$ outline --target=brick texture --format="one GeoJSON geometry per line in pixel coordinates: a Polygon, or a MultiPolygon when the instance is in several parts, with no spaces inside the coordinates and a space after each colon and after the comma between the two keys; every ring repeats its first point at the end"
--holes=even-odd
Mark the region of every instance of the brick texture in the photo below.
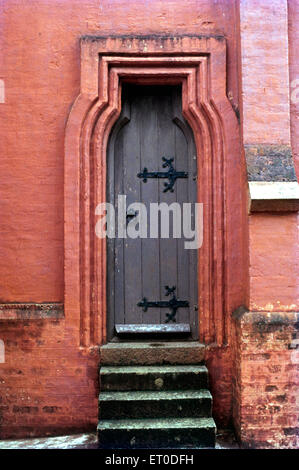
{"type": "Polygon", "coordinates": [[[5,347],[5,363],[0,365],[0,438],[58,434],[72,432],[80,430],[95,430],[97,421],[98,381],[98,350],[81,350],[75,346],[75,333],[66,327],[64,320],[24,320],[17,320],[8,322],[0,322],[0,336],[4,339],[5,347]]]}
{"type": "Polygon", "coordinates": [[[289,80],[288,57],[288,31],[287,0],[274,0],[270,2],[265,2],[258,0],[240,0],[241,41],[242,49],[242,75],[243,97],[244,129],[244,144],[263,143],[290,144],[289,80]]]}
{"type": "Polygon", "coordinates": [[[297,448],[299,443],[298,415],[299,411],[298,393],[299,377],[299,351],[296,340],[298,336],[298,314],[294,313],[252,312],[247,312],[240,315],[236,320],[236,341],[234,342],[237,378],[234,384],[234,417],[238,424],[237,429],[239,438],[243,447],[256,448],[297,448]]]}
{"type": "Polygon", "coordinates": [[[249,240],[250,250],[250,310],[261,310],[282,311],[299,310],[299,291],[298,287],[299,269],[299,258],[297,213],[273,214],[262,213],[250,215],[250,236],[249,240]]]}

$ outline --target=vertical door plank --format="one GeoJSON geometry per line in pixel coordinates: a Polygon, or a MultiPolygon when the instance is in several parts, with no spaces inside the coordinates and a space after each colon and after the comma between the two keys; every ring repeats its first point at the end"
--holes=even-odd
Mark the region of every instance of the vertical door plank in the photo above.
{"type": "MultiPolygon", "coordinates": [[[[177,240],[177,262],[179,269],[178,268],[177,290],[176,290],[178,298],[182,300],[188,300],[190,303],[190,283],[189,272],[190,254],[189,250],[186,250],[184,246],[185,239],[181,238],[177,240]]],[[[188,148],[186,140],[180,128],[177,125],[175,131],[176,167],[177,171],[188,171],[188,148]]],[[[188,202],[188,189],[190,174],[187,179],[178,179],[176,182],[176,187],[177,203],[188,202]]],[[[179,308],[177,315],[177,322],[189,323],[189,308],[179,308]]],[[[183,217],[183,210],[182,215],[183,217]]]]}
{"type": "MultiPolygon", "coordinates": [[[[114,314],[116,323],[124,323],[125,301],[125,288],[124,257],[124,239],[116,237],[114,241],[114,314]]],[[[114,192],[114,200],[115,214],[118,214],[118,194],[124,194],[124,180],[123,176],[124,170],[124,159],[123,148],[125,128],[120,131],[115,143],[114,164],[114,183],[115,187],[114,192]]],[[[116,224],[116,230],[117,228],[117,222],[116,224]]]]}
{"type": "MultiPolygon", "coordinates": [[[[158,127],[158,141],[159,163],[159,170],[164,172],[167,168],[163,169],[162,164],[162,157],[170,158],[174,158],[173,166],[176,166],[175,145],[175,127],[172,121],[173,115],[173,111],[171,95],[168,93],[162,97],[158,104],[158,113],[157,117],[158,127]]],[[[168,300],[169,297],[165,297],[165,285],[173,286],[177,286],[177,244],[176,239],[172,238],[172,230],[170,231],[171,238],[160,238],[160,268],[161,278],[160,295],[161,300],[168,300]]],[[[160,202],[170,204],[176,201],[176,193],[168,191],[163,193],[165,180],[159,180],[159,198],[160,202]]],[[[160,319],[161,324],[166,322],[166,314],[171,310],[162,309],[160,319]]],[[[172,229],[172,214],[170,217],[170,226],[172,229]]]]}
{"type": "MultiPolygon", "coordinates": [[[[151,87],[148,87],[146,95],[140,98],[141,120],[141,160],[140,162],[141,172],[145,166],[149,171],[153,171],[157,170],[159,157],[157,137],[157,97],[153,96],[151,87]]],[[[159,257],[159,240],[154,238],[150,238],[141,240],[142,248],[142,298],[145,297],[149,300],[160,300],[160,280],[159,257]]],[[[141,200],[146,204],[148,216],[148,235],[150,235],[150,203],[156,203],[158,198],[158,179],[151,179],[146,183],[139,179],[141,190],[141,200]]],[[[150,308],[147,312],[143,312],[142,317],[142,322],[155,324],[160,322],[160,308],[150,308]]]]}

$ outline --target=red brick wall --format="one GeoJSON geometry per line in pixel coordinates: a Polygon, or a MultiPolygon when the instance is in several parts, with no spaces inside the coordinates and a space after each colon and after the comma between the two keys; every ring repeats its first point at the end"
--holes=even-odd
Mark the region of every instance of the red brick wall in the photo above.
{"type": "Polygon", "coordinates": [[[243,447],[280,448],[297,448],[299,444],[299,432],[298,421],[299,405],[298,401],[299,369],[299,351],[296,347],[296,335],[299,317],[297,313],[247,312],[239,317],[236,321],[237,342],[235,343],[238,373],[235,388],[236,397],[235,410],[235,418],[238,423],[237,429],[238,435],[243,447]]]}
{"type": "Polygon", "coordinates": [[[0,438],[24,436],[45,435],[65,433],[81,430],[95,430],[97,422],[98,382],[97,378],[98,364],[98,352],[94,350],[81,350],[76,347],[76,333],[66,326],[65,321],[61,320],[40,320],[24,321],[19,320],[0,323],[0,335],[3,339],[5,344],[5,363],[0,365],[0,438]]]}
{"type": "Polygon", "coordinates": [[[250,215],[250,310],[281,311],[294,311],[299,310],[299,290],[298,286],[299,272],[299,255],[297,213],[274,214],[268,213],[250,215]]]}
{"type": "MultiPolygon", "coordinates": [[[[256,213],[249,216],[250,298],[249,311],[236,318],[233,343],[234,372],[234,400],[233,413],[236,429],[243,447],[298,447],[298,419],[299,409],[295,399],[298,394],[298,369],[299,353],[297,347],[298,318],[295,313],[299,305],[299,271],[298,218],[297,213],[256,213]]],[[[296,107],[292,104],[290,109],[289,81],[295,77],[298,63],[297,25],[299,18],[299,6],[297,1],[276,0],[272,2],[241,0],[242,70],[244,122],[244,143],[250,146],[257,144],[291,146],[296,160],[299,124],[296,107]]]]}
{"type": "Polygon", "coordinates": [[[240,0],[241,40],[242,52],[242,72],[244,127],[244,144],[266,143],[271,144],[290,144],[289,88],[288,55],[288,27],[287,0],[273,0],[269,1],[253,0],[240,0]]]}

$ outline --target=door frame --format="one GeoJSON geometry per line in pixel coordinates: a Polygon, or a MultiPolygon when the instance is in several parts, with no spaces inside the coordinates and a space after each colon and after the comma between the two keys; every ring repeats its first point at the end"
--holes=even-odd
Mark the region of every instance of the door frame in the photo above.
{"type": "Polygon", "coordinates": [[[139,37],[92,37],[86,36],[81,39],[81,89],[68,118],[65,141],[65,197],[64,201],[65,231],[64,271],[65,275],[65,315],[77,333],[78,344],[85,347],[103,344],[107,341],[106,326],[106,240],[97,238],[94,230],[97,219],[95,215],[95,205],[106,201],[106,150],[110,132],[121,111],[121,87],[123,82],[160,85],[171,84],[182,86],[182,99],[183,115],[193,131],[197,154],[198,178],[197,198],[204,208],[203,244],[198,253],[198,311],[199,338],[201,342],[219,345],[227,344],[230,326],[230,314],[234,308],[246,301],[244,276],[246,272],[246,258],[242,253],[247,197],[245,186],[241,187],[244,169],[241,151],[239,122],[226,93],[226,42],[223,36],[139,37]]]}

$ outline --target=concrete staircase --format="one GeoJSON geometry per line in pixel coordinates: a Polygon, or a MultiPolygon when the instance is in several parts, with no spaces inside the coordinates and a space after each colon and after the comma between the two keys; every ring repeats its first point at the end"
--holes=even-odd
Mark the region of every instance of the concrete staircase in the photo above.
{"type": "MultiPolygon", "coordinates": [[[[99,420],[98,429],[99,446],[103,448],[182,448],[215,447],[216,426],[211,414],[212,408],[212,397],[208,389],[208,372],[205,365],[191,364],[143,364],[142,353],[139,360],[135,358],[135,365],[123,365],[124,357],[118,352],[118,360],[112,359],[109,350],[106,359],[102,357],[104,364],[100,370],[99,420]]],[[[127,364],[133,364],[130,360],[130,354],[127,354],[127,364]]],[[[161,356],[156,361],[161,362],[161,356]]]]}

